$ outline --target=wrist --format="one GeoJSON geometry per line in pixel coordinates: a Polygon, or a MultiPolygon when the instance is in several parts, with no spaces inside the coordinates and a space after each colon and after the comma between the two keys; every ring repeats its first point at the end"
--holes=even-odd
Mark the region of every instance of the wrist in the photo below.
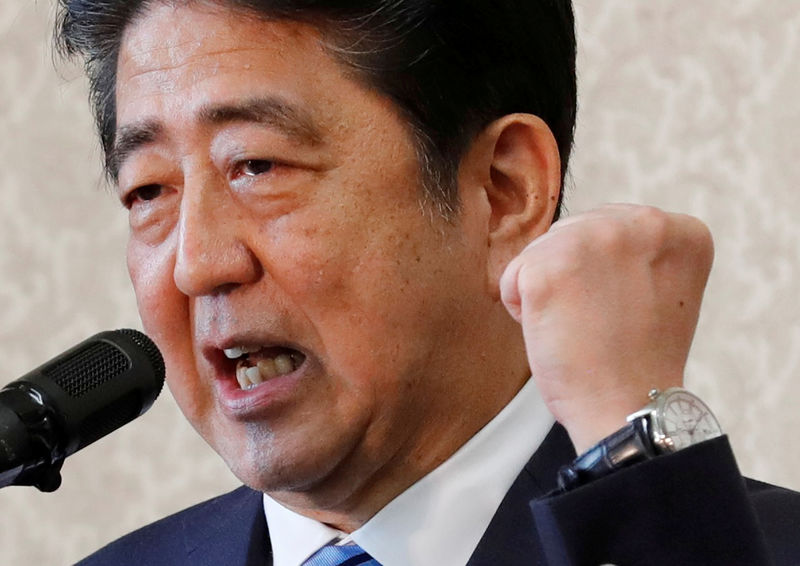
{"type": "Polygon", "coordinates": [[[571,465],[565,466],[559,471],[559,487],[564,491],[612,473],[616,470],[660,455],[674,452],[722,434],[719,424],[711,411],[699,398],[682,388],[670,388],[663,392],[652,390],[649,394],[651,402],[643,408],[627,416],[628,423],[604,438],[579,455],[571,465]]]}
{"type": "Polygon", "coordinates": [[[583,410],[576,411],[569,416],[559,420],[560,424],[566,429],[574,446],[576,454],[581,454],[626,425],[628,416],[642,408],[642,396],[640,392],[635,395],[630,395],[624,398],[617,398],[613,400],[606,398],[600,398],[592,402],[591,407],[583,410]]]}

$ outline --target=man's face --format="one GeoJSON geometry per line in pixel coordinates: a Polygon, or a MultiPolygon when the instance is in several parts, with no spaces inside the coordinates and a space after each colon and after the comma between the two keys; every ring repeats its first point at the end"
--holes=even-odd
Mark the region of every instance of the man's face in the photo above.
{"type": "Polygon", "coordinates": [[[121,159],[118,190],[130,210],[129,267],[144,324],[165,355],[169,386],[187,418],[245,483],[265,491],[319,492],[332,499],[350,496],[335,492],[343,484],[354,494],[393,469],[428,469],[469,427],[457,417],[476,392],[473,374],[492,379],[479,320],[497,305],[487,291],[485,230],[471,210],[482,207],[466,198],[462,215],[452,224],[433,218],[421,208],[418,166],[408,129],[391,102],[358,83],[325,51],[314,28],[291,22],[266,22],[219,8],[191,5],[181,7],[155,6],[127,30],[119,57],[117,91],[117,150],[121,159]],[[237,348],[251,351],[246,357],[237,357],[237,348]]]}

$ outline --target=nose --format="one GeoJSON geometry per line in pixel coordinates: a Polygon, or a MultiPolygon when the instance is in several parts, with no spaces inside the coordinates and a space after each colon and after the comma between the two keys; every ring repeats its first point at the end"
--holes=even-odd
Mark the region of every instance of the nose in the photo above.
{"type": "Polygon", "coordinates": [[[187,296],[199,296],[215,294],[257,280],[261,272],[260,265],[255,255],[246,242],[245,213],[224,189],[216,187],[210,181],[190,187],[187,183],[182,196],[178,229],[178,238],[174,271],[174,280],[179,290],[187,296]]]}

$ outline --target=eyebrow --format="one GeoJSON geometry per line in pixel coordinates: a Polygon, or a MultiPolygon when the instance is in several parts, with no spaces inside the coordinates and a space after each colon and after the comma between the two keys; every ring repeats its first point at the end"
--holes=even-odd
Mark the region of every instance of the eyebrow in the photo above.
{"type": "MultiPolygon", "coordinates": [[[[238,122],[263,124],[279,130],[301,143],[316,146],[322,144],[322,136],[319,128],[309,114],[282,99],[275,97],[249,99],[235,103],[212,104],[202,107],[197,113],[199,122],[206,125],[219,125],[238,122]]],[[[113,178],[117,179],[122,164],[134,153],[143,147],[156,142],[164,135],[164,125],[156,120],[144,120],[120,127],[116,135],[113,146],[107,161],[113,178]]]]}
{"type": "Polygon", "coordinates": [[[113,145],[106,159],[107,167],[112,178],[117,181],[120,168],[123,162],[132,154],[142,147],[155,142],[160,138],[163,132],[163,127],[156,121],[149,120],[124,126],[118,129],[113,145]]]}

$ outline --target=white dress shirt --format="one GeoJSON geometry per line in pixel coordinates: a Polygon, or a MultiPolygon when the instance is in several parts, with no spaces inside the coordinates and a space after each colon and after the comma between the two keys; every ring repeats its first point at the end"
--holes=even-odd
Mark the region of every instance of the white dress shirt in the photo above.
{"type": "Polygon", "coordinates": [[[551,428],[553,421],[531,379],[501,412],[447,460],[389,503],[360,528],[349,535],[291,511],[265,495],[264,502],[274,557],[274,566],[299,566],[322,546],[333,541],[355,542],[384,566],[464,566],[476,547],[509,488],[551,428]]]}

